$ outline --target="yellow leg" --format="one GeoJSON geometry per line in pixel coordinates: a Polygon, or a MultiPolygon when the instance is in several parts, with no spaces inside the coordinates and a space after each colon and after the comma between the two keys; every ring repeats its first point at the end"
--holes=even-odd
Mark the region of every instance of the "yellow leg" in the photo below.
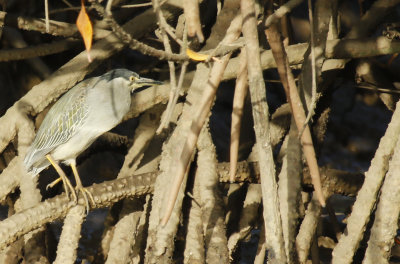
{"type": "Polygon", "coordinates": [[[90,208],[89,200],[89,198],[92,203],[94,206],[95,202],[94,199],[91,193],[85,188],[83,186],[81,182],[79,174],[76,167],[76,164],[75,159],[70,165],[72,169],[75,179],[76,183],[76,187],[77,191],[81,192],[85,201],[87,213],[88,213],[90,208]]]}
{"type": "Polygon", "coordinates": [[[58,178],[46,186],[46,190],[47,190],[54,187],[56,185],[61,181],[62,181],[62,178],[60,177],[58,178]]]}
{"type": "MultiPolygon", "coordinates": [[[[74,202],[77,203],[78,200],[77,197],[75,190],[67,177],[64,172],[58,164],[51,156],[50,154],[47,154],[46,157],[55,169],[59,175],[64,184],[64,188],[67,196],[68,198],[70,190],[73,197],[74,202]]],[[[50,185],[54,183],[54,182],[50,184],[50,185]]]]}

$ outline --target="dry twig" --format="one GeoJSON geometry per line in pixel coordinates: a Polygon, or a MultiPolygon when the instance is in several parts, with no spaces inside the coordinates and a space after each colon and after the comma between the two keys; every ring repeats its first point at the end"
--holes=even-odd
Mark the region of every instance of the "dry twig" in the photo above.
{"type": "Polygon", "coordinates": [[[245,99],[247,92],[248,88],[248,84],[247,65],[246,66],[247,57],[245,49],[243,48],[240,55],[240,66],[238,70],[238,76],[236,80],[235,92],[234,96],[232,113],[231,126],[230,151],[230,181],[233,182],[236,170],[238,156],[239,146],[240,133],[241,121],[245,99]]]}
{"type": "Polygon", "coordinates": [[[255,15],[254,1],[250,0],[241,0],[241,10],[243,22],[243,33],[246,45],[248,75],[249,77],[249,87],[252,104],[253,117],[254,121],[254,128],[256,136],[256,145],[258,160],[262,161],[260,164],[261,184],[263,203],[263,213],[265,228],[265,238],[269,253],[269,260],[274,263],[281,263],[286,262],[286,257],[283,239],[282,227],[279,209],[279,203],[275,173],[275,167],[269,135],[269,112],[266,100],[265,84],[263,79],[259,51],[259,44],[257,30],[257,23],[255,15]]]}
{"type": "MultiPolygon", "coordinates": [[[[290,104],[294,119],[298,130],[301,131],[305,123],[306,117],[292,72],[291,71],[285,50],[276,26],[271,26],[270,28],[265,30],[271,47],[272,52],[277,63],[278,71],[286,94],[287,100],[290,104]]],[[[314,148],[310,129],[308,125],[304,128],[304,132],[300,136],[302,146],[305,157],[311,173],[316,196],[322,206],[325,206],[325,198],[323,197],[319,169],[314,148]]]]}

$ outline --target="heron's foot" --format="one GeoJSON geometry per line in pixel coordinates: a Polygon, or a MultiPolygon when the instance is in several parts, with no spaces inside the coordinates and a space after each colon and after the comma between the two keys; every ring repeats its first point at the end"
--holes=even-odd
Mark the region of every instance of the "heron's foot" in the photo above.
{"type": "Polygon", "coordinates": [[[76,193],[71,183],[64,172],[58,164],[49,153],[48,155],[47,153],[46,157],[48,160],[53,166],[57,172],[59,176],[59,178],[48,185],[47,185],[46,189],[54,187],[60,180],[60,178],[63,182],[64,187],[67,197],[70,198],[69,193],[71,192],[74,202],[77,203],[78,201],[76,193]]]}
{"type": "Polygon", "coordinates": [[[52,188],[61,181],[63,181],[63,186],[65,190],[67,197],[70,198],[70,192],[72,196],[72,200],[76,203],[78,202],[77,195],[75,189],[72,185],[68,178],[63,179],[63,177],[60,177],[58,178],[46,186],[46,190],[49,190],[47,189],[52,188]]]}
{"type": "Polygon", "coordinates": [[[76,187],[76,191],[82,193],[83,197],[85,201],[86,211],[86,213],[89,213],[90,207],[90,201],[93,205],[94,207],[95,203],[92,193],[81,185],[77,185],[76,187]]]}

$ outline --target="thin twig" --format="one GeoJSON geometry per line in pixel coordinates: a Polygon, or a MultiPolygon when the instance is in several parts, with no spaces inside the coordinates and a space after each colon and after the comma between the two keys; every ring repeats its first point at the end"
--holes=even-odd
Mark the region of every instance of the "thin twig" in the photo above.
{"type": "MultiPolygon", "coordinates": [[[[152,3],[150,2],[148,3],[122,5],[118,7],[112,7],[111,10],[114,9],[128,9],[133,8],[148,7],[152,6],[152,3]]],[[[49,11],[49,14],[55,14],[64,12],[69,11],[74,11],[79,12],[79,11],[81,8],[81,6],[77,7],[75,7],[71,5],[72,6],[70,6],[66,8],[52,9],[54,10],[49,11]]],[[[90,6],[85,6],[85,8],[90,8],[90,6]]]]}
{"type": "Polygon", "coordinates": [[[400,91],[391,89],[389,88],[384,88],[378,87],[371,85],[370,86],[366,85],[354,85],[355,89],[356,88],[364,89],[376,92],[386,93],[391,94],[400,94],[400,91]]]}
{"type": "Polygon", "coordinates": [[[246,50],[243,48],[240,55],[240,65],[238,71],[238,76],[236,80],[235,92],[233,101],[233,105],[231,121],[231,127],[230,150],[230,181],[233,182],[235,176],[238,156],[240,135],[241,122],[243,111],[244,104],[247,93],[248,87],[247,60],[246,50]]]}
{"type": "MultiPolygon", "coordinates": [[[[166,28],[168,24],[163,15],[158,1],[156,0],[152,0],[153,6],[154,9],[157,15],[158,20],[160,27],[162,40],[164,45],[165,51],[169,53],[172,53],[172,49],[165,29],[166,28]]],[[[170,93],[170,97],[169,101],[172,102],[168,104],[167,108],[169,115],[171,115],[173,110],[172,108],[172,104],[174,100],[174,94],[178,91],[175,72],[175,63],[172,61],[168,61],[169,70],[170,74],[170,86],[171,88],[170,93]]],[[[166,117],[162,120],[161,124],[157,130],[157,134],[159,134],[164,127],[168,125],[169,121],[169,120],[164,119],[168,117],[166,117]]],[[[184,80],[181,77],[180,80],[184,80]]]]}
{"type": "MultiPolygon", "coordinates": [[[[292,72],[289,66],[288,58],[276,26],[275,25],[265,30],[271,47],[272,52],[276,61],[279,75],[282,81],[287,99],[290,104],[294,119],[298,130],[300,131],[303,127],[306,117],[292,72]]],[[[313,144],[310,128],[309,129],[308,123],[301,137],[301,141],[304,154],[312,176],[315,193],[322,206],[325,206],[325,200],[323,196],[322,191],[319,169],[313,144]]]]}
{"type": "MultiPolygon", "coordinates": [[[[134,8],[145,7],[152,6],[152,3],[150,2],[148,3],[135,4],[127,5],[121,5],[120,8],[134,8]]],[[[162,6],[162,3],[161,4],[162,6]]]]}
{"type": "Polygon", "coordinates": [[[172,114],[174,111],[175,106],[179,97],[180,91],[182,87],[184,79],[184,75],[185,75],[188,63],[189,62],[184,62],[182,65],[180,74],[178,82],[178,86],[177,84],[176,89],[174,92],[171,88],[167,107],[164,115],[163,116],[158,129],[156,133],[160,134],[162,130],[168,127],[171,120],[172,114]]]}
{"type": "Polygon", "coordinates": [[[317,87],[316,64],[315,49],[314,22],[313,15],[312,4],[311,0],[308,0],[308,10],[310,25],[310,38],[311,60],[311,88],[312,92],[311,97],[311,103],[309,107],[308,108],[309,110],[306,118],[304,122],[303,126],[299,132],[299,136],[300,138],[313,115],[316,102],[317,98],[317,87]]]}
{"type": "Polygon", "coordinates": [[[92,1],[92,6],[100,15],[107,18],[109,23],[115,34],[119,37],[121,41],[128,45],[132,50],[137,50],[146,55],[158,57],[161,61],[165,59],[171,61],[184,61],[190,59],[184,55],[171,53],[162,51],[154,48],[143,43],[135,39],[120,26],[115,20],[112,16],[107,17],[105,11],[104,7],[96,1],[92,1]]]}
{"type": "MultiPolygon", "coordinates": [[[[162,26],[163,27],[166,33],[168,33],[169,36],[177,43],[182,47],[184,44],[185,43],[181,40],[175,35],[174,28],[167,23],[164,17],[165,24],[164,22],[162,26]]],[[[161,25],[160,26],[161,28],[161,25]]],[[[186,30],[186,27],[185,28],[186,30]]]]}
{"type": "Polygon", "coordinates": [[[49,19],[48,1],[49,0],[45,0],[45,19],[46,31],[48,34],[50,26],[49,19]]]}
{"type": "MultiPolygon", "coordinates": [[[[11,13],[0,11],[0,17],[6,16],[7,18],[5,26],[14,27],[16,26],[20,29],[31,31],[36,31],[42,33],[50,34],[54,36],[70,37],[74,37],[78,38],[79,34],[76,25],[74,24],[58,21],[53,20],[49,20],[49,28],[47,31],[46,27],[45,20],[37,18],[27,17],[21,16],[17,16],[11,13]]],[[[98,28],[94,28],[94,39],[102,39],[111,33],[111,31],[106,30],[98,28]]]]}

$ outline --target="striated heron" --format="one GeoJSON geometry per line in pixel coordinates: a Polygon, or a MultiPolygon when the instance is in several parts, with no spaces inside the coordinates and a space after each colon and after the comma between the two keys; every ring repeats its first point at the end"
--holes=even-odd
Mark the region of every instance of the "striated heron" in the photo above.
{"type": "Polygon", "coordinates": [[[54,104],[45,117],[24,160],[27,171],[34,177],[51,164],[55,167],[63,182],[67,196],[71,190],[74,201],[77,202],[77,191],[82,193],[86,203],[87,210],[89,210],[89,198],[94,205],[93,197],[82,185],[76,166],[76,158],[94,142],[99,136],[108,131],[120,123],[125,114],[129,111],[131,103],[131,93],[136,89],[146,86],[161,84],[161,82],[141,77],[136,73],[125,69],[116,69],[108,72],[104,75],[87,79],[79,83],[71,89],[54,104]],[[76,190],[72,186],[70,182],[58,164],[58,160],[71,166],[76,182],[76,190]]]}

